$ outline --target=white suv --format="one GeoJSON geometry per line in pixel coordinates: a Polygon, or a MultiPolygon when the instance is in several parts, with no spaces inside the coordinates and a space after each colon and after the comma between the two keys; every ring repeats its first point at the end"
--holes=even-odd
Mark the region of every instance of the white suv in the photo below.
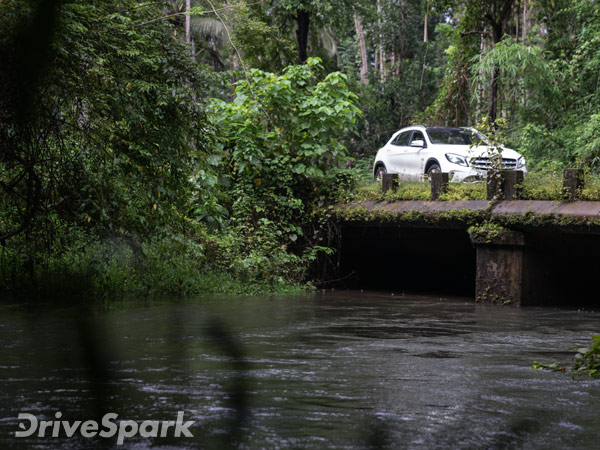
{"type": "MultiPolygon", "coordinates": [[[[400,130],[393,135],[386,145],[377,152],[373,169],[375,180],[381,180],[383,173],[398,173],[401,179],[414,180],[423,180],[424,176],[436,172],[448,172],[452,181],[473,181],[483,178],[491,167],[486,139],[483,135],[471,128],[426,127],[422,126],[411,126],[400,130]]],[[[504,169],[526,171],[525,158],[516,151],[502,147],[502,165],[504,169]]]]}

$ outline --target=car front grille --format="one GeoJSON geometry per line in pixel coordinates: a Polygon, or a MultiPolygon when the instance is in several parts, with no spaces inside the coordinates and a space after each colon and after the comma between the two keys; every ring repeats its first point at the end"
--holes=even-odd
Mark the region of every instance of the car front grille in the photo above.
{"type": "MultiPolygon", "coordinates": [[[[477,158],[473,158],[470,163],[473,168],[480,170],[487,170],[491,169],[493,164],[490,158],[484,157],[477,158]]],[[[517,166],[517,160],[508,158],[502,158],[502,169],[507,170],[515,170],[517,166]]]]}

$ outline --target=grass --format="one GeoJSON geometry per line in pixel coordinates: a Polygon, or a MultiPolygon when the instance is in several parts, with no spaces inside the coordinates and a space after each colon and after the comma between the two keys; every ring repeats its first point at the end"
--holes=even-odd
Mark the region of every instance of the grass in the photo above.
{"type": "MultiPolygon", "coordinates": [[[[353,195],[349,196],[349,201],[385,201],[390,202],[416,200],[430,200],[430,184],[426,182],[400,181],[397,188],[382,194],[381,184],[372,181],[361,175],[361,181],[353,195]]],[[[563,177],[561,171],[545,169],[531,172],[526,175],[522,184],[522,192],[519,199],[526,200],[564,201],[563,188],[563,177]]],[[[467,200],[486,200],[486,181],[472,183],[449,183],[447,191],[441,195],[440,201],[467,200]]],[[[579,195],[579,200],[590,201],[600,201],[600,175],[587,171],[584,175],[584,186],[579,195]]]]}

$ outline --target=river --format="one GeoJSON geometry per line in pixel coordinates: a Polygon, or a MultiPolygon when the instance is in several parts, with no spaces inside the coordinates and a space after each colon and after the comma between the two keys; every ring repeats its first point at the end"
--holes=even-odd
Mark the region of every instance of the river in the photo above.
{"type": "Polygon", "coordinates": [[[573,379],[566,373],[531,371],[532,361],[572,361],[570,346],[587,343],[599,330],[600,313],[559,309],[497,307],[476,304],[470,299],[350,291],[294,296],[236,298],[225,297],[116,302],[100,307],[2,305],[0,309],[1,360],[0,439],[1,448],[110,448],[117,442],[116,438],[84,437],[78,432],[69,439],[63,431],[53,438],[48,428],[43,437],[14,437],[30,423],[16,418],[23,412],[42,420],[66,420],[100,420],[108,411],[128,420],[175,420],[181,410],[193,436],[144,437],[137,435],[124,439],[124,448],[416,448],[471,448],[596,449],[600,438],[600,381],[573,379]]]}

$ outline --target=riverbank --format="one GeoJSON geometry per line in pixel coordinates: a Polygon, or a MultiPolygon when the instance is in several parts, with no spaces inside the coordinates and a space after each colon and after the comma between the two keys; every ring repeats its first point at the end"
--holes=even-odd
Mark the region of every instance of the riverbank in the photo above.
{"type": "Polygon", "coordinates": [[[70,228],[48,248],[33,247],[25,240],[15,239],[2,248],[0,295],[5,298],[50,301],[74,301],[81,302],[132,297],[150,297],[160,295],[183,296],[213,294],[241,294],[246,295],[302,292],[310,288],[301,278],[306,263],[279,247],[269,249],[268,243],[263,240],[259,244],[224,231],[212,233],[197,227],[194,234],[160,234],[144,239],[132,234],[88,231],[70,228]]]}
{"type": "Polygon", "coordinates": [[[380,184],[365,182],[363,170],[346,173],[327,196],[321,199],[322,205],[306,211],[302,220],[292,217],[280,222],[257,218],[246,218],[244,222],[232,221],[225,226],[211,228],[185,217],[171,219],[172,225],[145,236],[138,233],[69,225],[54,218],[51,233],[42,230],[10,239],[2,248],[0,263],[0,295],[33,299],[107,299],[125,296],[200,295],[224,293],[247,294],[290,293],[308,290],[328,279],[336,278],[335,263],[339,258],[340,229],[335,223],[371,224],[377,226],[439,227],[467,229],[471,227],[527,230],[550,229],[563,232],[589,232],[600,228],[596,203],[588,201],[600,197],[600,177],[587,173],[579,202],[563,203],[562,179],[558,172],[533,172],[525,177],[519,198],[534,198],[539,200],[508,202],[486,201],[485,183],[451,183],[439,202],[429,202],[430,183],[399,183],[398,188],[382,194],[380,184]],[[338,201],[335,210],[328,209],[327,203],[338,201]],[[363,178],[362,183],[352,184],[354,180],[363,178]],[[587,214],[588,205],[594,210],[587,214]]]}

